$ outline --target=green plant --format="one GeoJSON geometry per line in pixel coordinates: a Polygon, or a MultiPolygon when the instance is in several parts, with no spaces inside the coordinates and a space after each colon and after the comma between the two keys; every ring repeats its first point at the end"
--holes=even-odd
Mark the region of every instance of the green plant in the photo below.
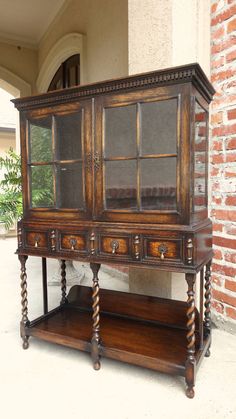
{"type": "Polygon", "coordinates": [[[22,201],[21,178],[21,165],[20,156],[15,153],[11,147],[7,152],[5,157],[0,157],[0,170],[3,169],[4,171],[3,176],[3,180],[0,181],[0,221],[4,223],[7,229],[8,229],[13,225],[16,220],[18,220],[22,217],[23,209],[22,201]]]}

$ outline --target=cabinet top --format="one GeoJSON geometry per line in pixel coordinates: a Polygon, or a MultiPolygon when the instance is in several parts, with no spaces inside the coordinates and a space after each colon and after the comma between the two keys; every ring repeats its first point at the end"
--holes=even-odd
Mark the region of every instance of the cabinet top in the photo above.
{"type": "Polygon", "coordinates": [[[110,80],[102,81],[85,85],[78,86],[27,97],[12,100],[18,110],[26,110],[45,106],[49,106],[53,104],[70,102],[84,98],[97,96],[103,94],[116,93],[127,91],[131,91],[135,89],[139,89],[162,86],[172,85],[180,83],[192,83],[200,92],[209,103],[211,101],[215,91],[212,85],[198,63],[191,64],[148,72],[110,80]]]}

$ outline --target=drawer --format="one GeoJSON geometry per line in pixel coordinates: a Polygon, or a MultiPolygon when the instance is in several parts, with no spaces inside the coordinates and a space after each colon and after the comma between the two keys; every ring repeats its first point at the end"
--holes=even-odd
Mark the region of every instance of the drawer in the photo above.
{"type": "Polygon", "coordinates": [[[102,233],[99,237],[99,253],[101,254],[114,256],[112,257],[117,258],[122,257],[125,258],[131,258],[131,236],[127,236],[112,234],[107,235],[109,234],[104,235],[102,233]]]}
{"type": "Polygon", "coordinates": [[[66,232],[66,233],[61,232],[60,235],[59,241],[60,245],[60,250],[62,251],[75,252],[83,253],[87,252],[87,234],[85,233],[78,233],[74,234],[66,232]]]}
{"type": "Polygon", "coordinates": [[[173,260],[171,261],[181,261],[183,258],[183,241],[180,239],[170,239],[159,237],[145,237],[143,242],[144,248],[144,258],[151,259],[159,260],[164,263],[167,259],[167,261],[173,260]]]}
{"type": "Polygon", "coordinates": [[[48,248],[48,234],[47,232],[37,231],[31,231],[27,232],[26,230],[25,235],[25,245],[26,247],[42,249],[47,250],[48,248]]]}

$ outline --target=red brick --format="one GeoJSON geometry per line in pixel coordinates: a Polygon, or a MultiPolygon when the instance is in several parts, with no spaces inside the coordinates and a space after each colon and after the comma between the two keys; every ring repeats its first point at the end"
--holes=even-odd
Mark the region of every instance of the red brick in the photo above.
{"type": "Polygon", "coordinates": [[[236,153],[226,153],[226,162],[236,162],[236,153]]]}
{"type": "Polygon", "coordinates": [[[223,225],[218,223],[213,223],[213,231],[220,232],[224,231],[223,230],[223,225]]]}
{"type": "Polygon", "coordinates": [[[223,119],[223,112],[220,112],[216,113],[212,115],[211,116],[211,123],[213,124],[217,124],[222,123],[223,119]]]}
{"type": "Polygon", "coordinates": [[[236,253],[231,253],[227,252],[226,254],[225,252],[224,258],[225,260],[231,263],[236,263],[236,253]]]}
{"type": "Polygon", "coordinates": [[[222,237],[217,236],[213,236],[213,244],[218,246],[230,249],[236,249],[236,240],[222,237]]]}
{"type": "Polygon", "coordinates": [[[227,205],[236,206],[236,196],[230,196],[232,195],[228,196],[227,196],[225,200],[225,204],[227,205]]]}
{"type": "MultiPolygon", "coordinates": [[[[220,57],[220,58],[211,61],[211,68],[212,70],[222,67],[224,64],[224,57],[220,57]]],[[[229,61],[231,61],[231,57],[229,57],[229,61]]],[[[227,54],[230,55],[230,54],[231,53],[227,54]]]]}
{"type": "Polygon", "coordinates": [[[222,198],[220,197],[213,196],[212,199],[212,203],[216,204],[217,205],[221,205],[222,201],[222,198]]]}
{"type": "Polygon", "coordinates": [[[214,164],[219,164],[224,163],[224,155],[222,154],[215,154],[217,155],[212,155],[211,158],[211,163],[214,164]]]}
{"type": "Polygon", "coordinates": [[[232,318],[232,319],[236,320],[236,310],[234,308],[230,307],[226,307],[226,314],[227,316],[232,318]]]}
{"type": "Polygon", "coordinates": [[[215,275],[212,275],[212,282],[218,286],[221,287],[222,285],[222,281],[220,277],[215,275]]]}
{"type": "Polygon", "coordinates": [[[232,139],[228,139],[226,142],[226,149],[229,150],[236,149],[236,138],[230,138],[232,139]]]}
{"type": "Polygon", "coordinates": [[[212,304],[212,308],[217,311],[217,312],[222,314],[224,312],[224,308],[223,304],[222,304],[218,302],[213,300],[211,306],[212,304]]]}
{"type": "Polygon", "coordinates": [[[213,128],[212,132],[212,136],[221,136],[232,135],[236,134],[236,124],[233,124],[229,125],[225,125],[218,127],[213,128]]]}
{"type": "Polygon", "coordinates": [[[221,41],[222,37],[223,37],[225,32],[224,30],[224,26],[222,25],[215,30],[211,32],[211,38],[214,42],[214,40],[219,41],[221,41]]]}
{"type": "Polygon", "coordinates": [[[227,28],[227,33],[231,33],[231,32],[236,30],[236,18],[233,19],[228,23],[227,28]]]}
{"type": "Polygon", "coordinates": [[[225,288],[231,291],[236,292],[236,281],[227,280],[226,278],[225,283],[225,288]]]}
{"type": "Polygon", "coordinates": [[[211,5],[211,14],[215,13],[216,10],[218,5],[218,2],[214,3],[211,5]]]}
{"type": "Polygon", "coordinates": [[[236,175],[236,168],[231,168],[231,170],[229,169],[228,168],[225,172],[225,178],[235,177],[236,175]]]}
{"type": "Polygon", "coordinates": [[[224,52],[229,48],[234,46],[236,43],[236,39],[235,37],[231,37],[225,41],[223,41],[217,44],[213,44],[211,47],[211,54],[213,55],[223,51],[224,52]]]}
{"type": "MultiPolygon", "coordinates": [[[[227,54],[226,55],[226,62],[230,62],[235,60],[236,58],[236,50],[234,50],[232,51],[227,54]]],[[[220,67],[220,66],[221,65],[217,66],[220,67]]]]}
{"type": "MultiPolygon", "coordinates": [[[[219,93],[217,97],[215,94],[215,98],[212,104],[212,109],[216,109],[218,110],[220,108],[227,108],[227,106],[231,106],[235,102],[236,104],[236,95],[229,95],[225,96],[220,94],[219,93]]],[[[216,89],[219,89],[217,88],[219,87],[215,86],[216,89]]]]}
{"type": "Polygon", "coordinates": [[[236,108],[229,110],[227,113],[228,120],[236,119],[236,108]]]}
{"type": "Polygon", "coordinates": [[[230,210],[219,210],[215,209],[217,210],[213,210],[213,213],[216,219],[230,221],[236,221],[236,211],[230,210]]]}
{"type": "Polygon", "coordinates": [[[212,271],[218,274],[227,276],[231,277],[235,277],[236,273],[236,268],[235,268],[228,266],[218,264],[214,263],[212,265],[212,271]]]}
{"type": "Polygon", "coordinates": [[[236,235],[236,226],[230,225],[228,226],[226,226],[226,233],[230,235],[236,235]]]}
{"type": "Polygon", "coordinates": [[[213,298],[221,302],[225,303],[234,307],[236,306],[236,297],[234,297],[224,293],[224,292],[213,289],[212,292],[213,298]]]}
{"type": "Polygon", "coordinates": [[[234,6],[228,8],[215,16],[211,21],[211,26],[213,26],[224,21],[228,19],[236,14],[236,5],[232,5],[234,6]]]}
{"type": "Polygon", "coordinates": [[[211,80],[213,84],[214,83],[218,81],[222,81],[226,79],[228,79],[234,76],[235,76],[235,70],[233,69],[226,69],[228,70],[219,71],[215,73],[211,76],[211,80]]]}
{"type": "Polygon", "coordinates": [[[212,177],[214,177],[218,175],[219,173],[219,168],[213,167],[211,169],[211,173],[210,173],[212,177]]]}
{"type": "Polygon", "coordinates": [[[223,149],[223,144],[222,140],[214,140],[212,144],[211,150],[212,149],[214,151],[222,151],[223,149]]]}
{"type": "Polygon", "coordinates": [[[214,249],[214,258],[220,260],[222,260],[223,259],[222,252],[218,249],[214,249]]]}

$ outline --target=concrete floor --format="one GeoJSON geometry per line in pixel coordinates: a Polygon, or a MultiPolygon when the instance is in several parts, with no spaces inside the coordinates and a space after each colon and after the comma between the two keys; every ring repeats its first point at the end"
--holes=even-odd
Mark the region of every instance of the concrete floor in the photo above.
{"type": "MultiPolygon", "coordinates": [[[[149,418],[170,419],[174,418],[213,419],[236,418],[236,337],[218,329],[213,331],[212,354],[210,358],[205,358],[198,371],[194,400],[186,399],[185,392],[184,378],[169,376],[149,370],[102,358],[102,367],[100,371],[94,371],[88,354],[30,338],[30,347],[26,352],[22,349],[19,334],[20,304],[19,265],[17,257],[13,254],[16,247],[15,239],[0,240],[1,270],[1,283],[2,295],[0,307],[0,326],[1,346],[0,369],[0,416],[5,419],[51,418],[84,419],[144,419],[149,418]]],[[[27,263],[28,275],[29,306],[31,309],[29,315],[31,319],[41,313],[42,307],[39,269],[40,265],[38,258],[30,258],[27,263]]],[[[59,287],[50,285],[50,307],[60,298],[59,287]]],[[[57,267],[55,260],[48,270],[53,272],[57,267]]],[[[122,279],[115,284],[119,288],[122,279]]]]}

